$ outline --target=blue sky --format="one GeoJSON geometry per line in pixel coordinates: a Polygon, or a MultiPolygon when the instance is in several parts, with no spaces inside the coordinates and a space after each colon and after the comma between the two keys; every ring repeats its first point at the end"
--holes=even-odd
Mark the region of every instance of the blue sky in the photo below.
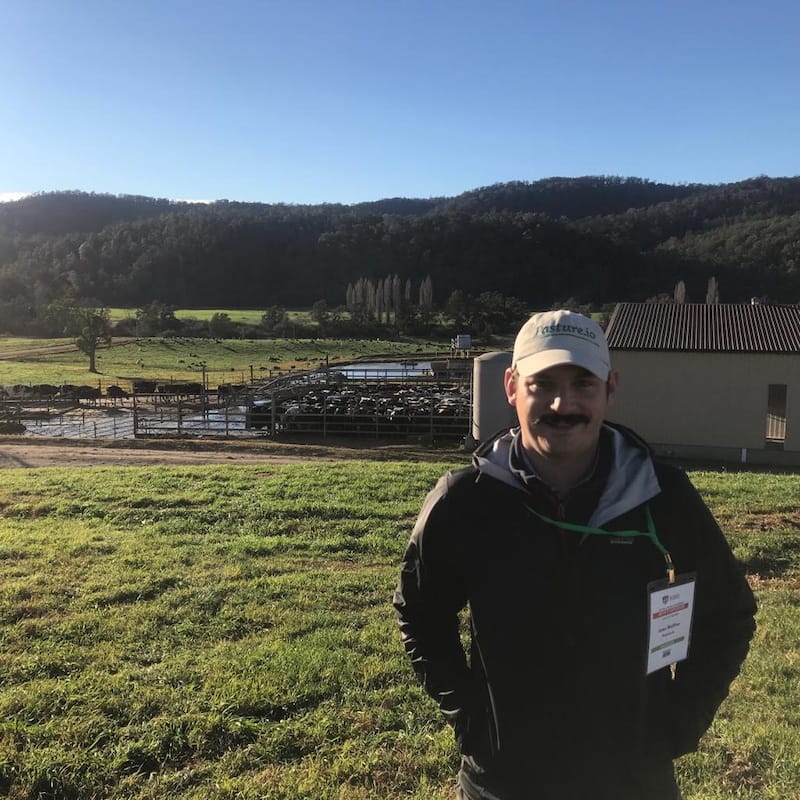
{"type": "Polygon", "coordinates": [[[636,176],[658,181],[720,183],[761,175],[800,175],[800,4],[795,0],[637,0],[484,0],[216,0],[0,0],[0,198],[16,193],[72,189],[186,199],[302,203],[363,201],[395,196],[422,197],[448,196],[495,182],[593,174],[636,176]]]}

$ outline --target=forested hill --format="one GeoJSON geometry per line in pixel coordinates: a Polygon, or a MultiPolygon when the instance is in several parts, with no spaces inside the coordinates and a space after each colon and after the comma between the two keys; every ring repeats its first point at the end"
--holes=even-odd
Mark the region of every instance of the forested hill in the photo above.
{"type": "Polygon", "coordinates": [[[377,279],[397,275],[404,284],[418,285],[430,275],[436,305],[442,306],[455,289],[474,295],[491,289],[539,308],[567,301],[598,305],[622,300],[637,301],[672,292],[677,281],[685,280],[688,301],[704,301],[708,278],[718,277],[722,302],[745,301],[756,295],[777,302],[800,302],[800,178],[760,178],[724,185],[668,185],[635,178],[587,177],[495,184],[449,198],[393,198],[356,204],[296,205],[245,203],[223,200],[207,204],[181,203],[163,199],[68,192],[41,194],[0,205],[0,309],[35,307],[70,291],[95,304],[138,307],[155,300],[183,307],[231,307],[308,306],[322,298],[332,307],[344,304],[347,286],[362,277],[377,279]]]}

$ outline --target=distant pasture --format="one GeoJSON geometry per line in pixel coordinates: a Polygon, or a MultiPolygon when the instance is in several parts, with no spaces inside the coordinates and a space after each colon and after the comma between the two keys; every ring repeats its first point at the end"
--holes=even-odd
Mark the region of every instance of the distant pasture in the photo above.
{"type": "Polygon", "coordinates": [[[89,373],[87,357],[75,349],[65,352],[46,352],[50,346],[70,344],[70,339],[19,339],[4,336],[0,341],[0,385],[27,384],[72,384],[93,386],[114,384],[132,377],[198,381],[205,370],[209,385],[267,377],[276,371],[296,371],[316,367],[325,363],[345,363],[358,358],[385,355],[413,357],[419,351],[442,350],[447,345],[430,341],[411,341],[399,342],[371,339],[215,339],[176,337],[139,338],[99,350],[97,357],[98,373],[89,373]],[[4,358],[3,353],[18,353],[14,358],[4,358]]]}

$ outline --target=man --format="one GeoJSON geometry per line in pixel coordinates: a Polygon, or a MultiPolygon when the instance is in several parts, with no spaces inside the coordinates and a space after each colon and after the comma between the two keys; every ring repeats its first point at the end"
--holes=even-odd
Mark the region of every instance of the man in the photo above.
{"type": "Polygon", "coordinates": [[[753,597],[715,520],[683,472],[655,462],[645,443],[629,430],[603,421],[618,385],[602,330],[589,318],[564,310],[534,315],[520,330],[504,381],[507,400],[515,409],[519,425],[476,450],[473,466],[445,475],[426,499],[408,546],[394,599],[404,644],[417,676],[452,725],[462,757],[457,796],[469,800],[675,800],[679,797],[672,759],[696,748],[741,666],[755,628],[753,597]],[[459,638],[459,613],[469,606],[472,644],[468,661],[459,638]]]}

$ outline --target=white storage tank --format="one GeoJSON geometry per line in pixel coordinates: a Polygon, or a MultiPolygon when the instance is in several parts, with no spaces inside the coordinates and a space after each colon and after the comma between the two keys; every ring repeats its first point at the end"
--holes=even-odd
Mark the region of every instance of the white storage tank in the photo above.
{"type": "Polygon", "coordinates": [[[512,365],[512,352],[489,352],[475,358],[473,364],[473,413],[472,438],[476,444],[481,444],[499,431],[517,425],[515,409],[509,405],[504,388],[504,376],[506,369],[512,365]]]}

